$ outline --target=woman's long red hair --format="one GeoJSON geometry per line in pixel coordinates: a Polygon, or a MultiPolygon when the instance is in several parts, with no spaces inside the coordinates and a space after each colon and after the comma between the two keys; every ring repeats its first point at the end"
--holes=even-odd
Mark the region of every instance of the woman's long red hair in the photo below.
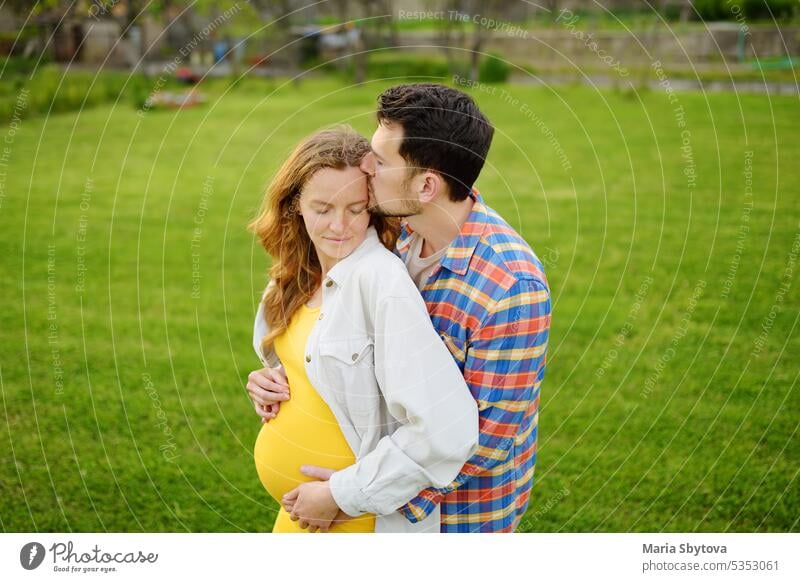
{"type": "MultiPolygon", "coordinates": [[[[271,331],[262,340],[262,348],[268,349],[277,337],[285,331],[292,317],[302,305],[306,304],[321,283],[321,267],[313,245],[307,233],[302,217],[298,212],[300,196],[305,185],[317,171],[326,168],[341,169],[358,166],[370,149],[368,141],[349,126],[343,125],[319,131],[307,137],[299,144],[280,168],[267,189],[259,215],[248,225],[273,261],[268,275],[274,283],[268,290],[263,300],[265,317],[271,331]]],[[[393,250],[399,231],[398,221],[373,214],[369,224],[375,227],[382,243],[389,249],[393,250]]]]}

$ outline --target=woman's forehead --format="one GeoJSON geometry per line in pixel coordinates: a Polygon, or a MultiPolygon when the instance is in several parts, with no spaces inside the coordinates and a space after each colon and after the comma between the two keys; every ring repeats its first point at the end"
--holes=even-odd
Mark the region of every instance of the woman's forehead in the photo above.
{"type": "Polygon", "coordinates": [[[346,205],[366,201],[368,197],[366,185],[366,176],[357,168],[348,167],[340,170],[329,168],[325,168],[316,172],[305,186],[304,191],[308,198],[309,202],[323,202],[327,204],[342,204],[346,205]]]}

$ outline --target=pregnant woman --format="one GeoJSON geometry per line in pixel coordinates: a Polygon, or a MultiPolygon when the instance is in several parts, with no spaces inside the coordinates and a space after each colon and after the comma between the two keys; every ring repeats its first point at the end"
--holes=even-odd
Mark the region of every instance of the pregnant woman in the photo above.
{"type": "MultiPolygon", "coordinates": [[[[269,280],[255,319],[254,348],[265,367],[250,374],[247,388],[263,423],[253,453],[259,478],[270,495],[277,501],[301,483],[312,480],[300,472],[301,465],[315,465],[336,470],[329,480],[330,495],[341,510],[329,532],[410,532],[439,530],[439,512],[413,525],[395,510],[425,488],[450,484],[477,445],[477,406],[449,352],[433,329],[425,305],[401,261],[391,252],[398,232],[394,223],[370,213],[367,180],[357,166],[369,149],[368,141],[347,126],[315,133],[300,144],[282,166],[267,190],[262,210],[250,226],[273,261],[269,280]]],[[[272,532],[302,532],[303,518],[280,509],[272,532]]]]}

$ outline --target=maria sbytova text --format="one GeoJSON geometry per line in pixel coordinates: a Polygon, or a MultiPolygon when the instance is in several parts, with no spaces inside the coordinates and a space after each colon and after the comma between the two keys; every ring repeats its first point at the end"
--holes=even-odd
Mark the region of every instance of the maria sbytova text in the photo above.
{"type": "Polygon", "coordinates": [[[682,543],[677,546],[673,544],[643,544],[643,553],[664,554],[690,554],[694,556],[701,554],[727,554],[727,549],[725,545],[704,545],[706,544],[695,545],[688,543],[682,543]]]}

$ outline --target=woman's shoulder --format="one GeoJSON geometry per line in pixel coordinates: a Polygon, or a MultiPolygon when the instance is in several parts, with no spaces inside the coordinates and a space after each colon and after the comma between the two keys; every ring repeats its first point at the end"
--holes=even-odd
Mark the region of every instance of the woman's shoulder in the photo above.
{"type": "Polygon", "coordinates": [[[410,277],[404,263],[399,257],[382,245],[377,245],[364,255],[356,267],[357,276],[361,284],[367,284],[377,289],[378,295],[383,296],[398,294],[405,296],[409,294],[418,294],[416,287],[410,277]]]}
{"type": "Polygon", "coordinates": [[[404,275],[408,277],[407,269],[401,259],[382,244],[373,247],[362,257],[357,266],[357,270],[367,275],[378,277],[390,275],[404,275]]]}

